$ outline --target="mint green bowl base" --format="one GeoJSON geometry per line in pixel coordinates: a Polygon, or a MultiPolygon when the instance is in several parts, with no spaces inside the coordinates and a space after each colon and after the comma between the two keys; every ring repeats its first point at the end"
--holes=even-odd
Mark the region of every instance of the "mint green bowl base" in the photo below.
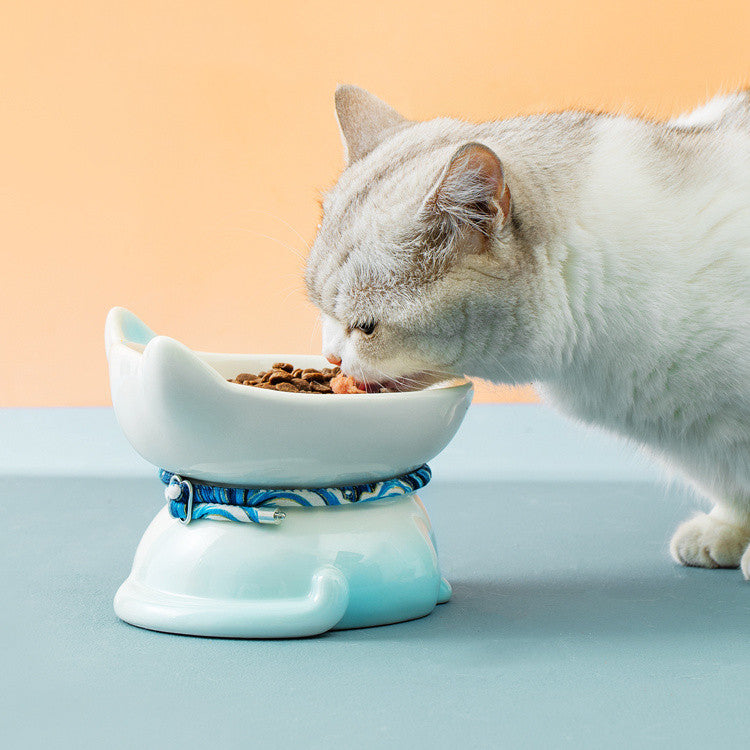
{"type": "Polygon", "coordinates": [[[251,638],[276,638],[310,636],[331,630],[388,624],[424,616],[451,597],[450,585],[441,577],[430,521],[418,496],[413,494],[391,500],[334,507],[285,508],[286,518],[279,526],[198,519],[185,527],[163,508],[147,529],[136,552],[132,571],[115,596],[115,611],[123,621],[152,630],[191,635],[251,638]]]}

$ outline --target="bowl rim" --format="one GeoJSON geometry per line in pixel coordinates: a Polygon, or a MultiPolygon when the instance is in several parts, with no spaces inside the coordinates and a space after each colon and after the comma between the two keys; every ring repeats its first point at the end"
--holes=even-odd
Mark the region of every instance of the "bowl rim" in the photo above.
{"type": "MultiPolygon", "coordinates": [[[[300,392],[287,392],[268,389],[256,388],[227,380],[212,363],[210,359],[263,359],[278,362],[294,362],[295,358],[311,358],[324,361],[323,355],[311,353],[267,353],[213,352],[194,350],[171,337],[157,334],[145,344],[126,339],[114,342],[114,346],[122,345],[142,358],[153,339],[166,338],[181,344],[190,351],[192,355],[199,359],[203,365],[207,366],[215,376],[216,382],[236,394],[238,388],[247,390],[253,398],[260,396],[273,398],[308,397],[315,394],[300,392]]],[[[390,400],[408,398],[413,399],[424,394],[466,391],[473,389],[473,383],[465,376],[455,376],[418,390],[378,393],[316,394],[353,397],[360,399],[365,396],[390,397],[390,400]]]]}

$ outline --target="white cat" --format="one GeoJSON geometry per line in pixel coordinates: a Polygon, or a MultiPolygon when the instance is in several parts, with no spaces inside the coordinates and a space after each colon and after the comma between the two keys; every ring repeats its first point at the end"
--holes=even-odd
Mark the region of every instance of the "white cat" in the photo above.
{"type": "Polygon", "coordinates": [[[345,85],[336,91],[336,108],[348,166],[323,202],[324,216],[307,264],[308,295],[324,314],[324,353],[363,383],[376,381],[404,386],[458,373],[502,383],[534,382],[543,398],[568,414],[632,440],[683,475],[715,504],[710,514],[700,514],[680,526],[671,542],[672,555],[682,564],[709,567],[737,567],[750,579],[750,128],[750,93],[721,96],[694,112],[667,123],[629,117],[575,111],[476,124],[448,119],[412,123],[365,90],[345,85]]]}

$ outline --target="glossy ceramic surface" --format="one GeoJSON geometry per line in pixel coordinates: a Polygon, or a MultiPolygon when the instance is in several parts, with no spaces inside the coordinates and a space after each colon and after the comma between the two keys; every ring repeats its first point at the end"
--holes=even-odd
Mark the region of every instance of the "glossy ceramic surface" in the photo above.
{"type": "MultiPolygon", "coordinates": [[[[240,355],[195,353],[176,340],[157,335],[129,311],[115,307],[107,318],[105,338],[113,403],[119,424],[132,445],[147,461],[170,472],[208,483],[273,488],[319,488],[374,482],[405,474],[434,457],[452,439],[471,401],[472,386],[466,382],[409,393],[318,396],[268,391],[226,382],[240,372],[264,370],[280,359],[301,366],[324,367],[323,357],[288,355],[240,355]]],[[[196,519],[185,527],[164,508],[149,526],[137,550],[131,573],[115,595],[115,611],[122,620],[145,628],[192,635],[263,638],[309,636],[329,630],[385,624],[423,616],[450,597],[450,587],[441,577],[430,520],[413,490],[399,498],[326,507],[284,507],[285,518],[279,525],[196,519]]]]}
{"type": "Polygon", "coordinates": [[[450,586],[441,578],[430,520],[415,494],[370,504],[285,510],[287,517],[279,527],[199,519],[184,527],[163,508],[150,525],[137,550],[131,574],[115,596],[115,611],[121,619],[144,628],[183,634],[255,638],[309,636],[330,630],[385,624],[424,616],[450,597],[450,586]]]}
{"type": "Polygon", "coordinates": [[[254,355],[196,353],[172,338],[157,335],[133,314],[123,308],[112,308],[106,322],[105,341],[113,403],[119,423],[132,446],[149,462],[175,473],[218,483],[274,487],[321,487],[373,481],[405,473],[430,460],[441,451],[457,431],[471,400],[472,386],[466,382],[407,393],[319,396],[269,391],[226,382],[240,372],[265,370],[275,361],[289,361],[299,366],[324,367],[328,363],[319,356],[282,354],[254,355]]]}

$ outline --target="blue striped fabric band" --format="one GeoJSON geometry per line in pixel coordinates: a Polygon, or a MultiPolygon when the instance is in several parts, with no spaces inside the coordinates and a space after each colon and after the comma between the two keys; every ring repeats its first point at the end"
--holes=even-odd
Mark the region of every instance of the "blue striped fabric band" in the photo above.
{"type": "MultiPolygon", "coordinates": [[[[431,470],[426,463],[420,467],[399,477],[368,484],[330,488],[302,489],[273,489],[215,486],[185,477],[181,478],[190,482],[193,490],[192,514],[190,520],[205,519],[259,523],[259,508],[270,508],[329,506],[382,500],[407,495],[427,485],[431,477],[431,470]]],[[[179,498],[169,501],[169,512],[174,517],[186,522],[186,512],[188,504],[188,492],[183,484],[179,498]]],[[[174,474],[161,468],[159,474],[162,482],[168,486],[174,474]]]]}

